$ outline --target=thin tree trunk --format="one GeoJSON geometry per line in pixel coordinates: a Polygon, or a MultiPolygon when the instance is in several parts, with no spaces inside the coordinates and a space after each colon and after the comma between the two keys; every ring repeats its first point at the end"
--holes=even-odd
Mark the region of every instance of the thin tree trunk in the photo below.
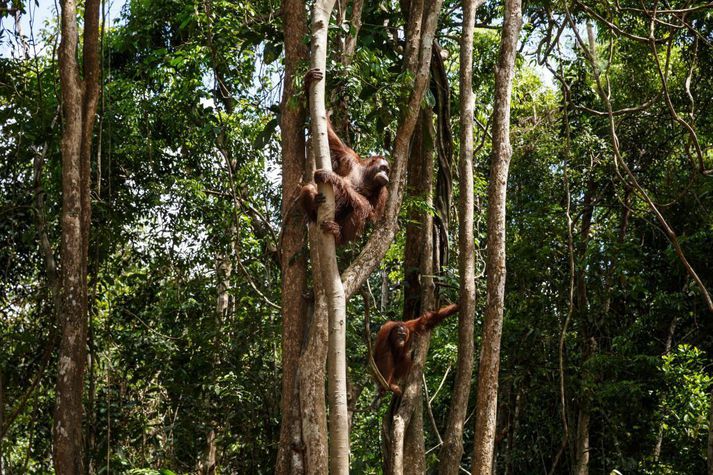
{"type": "Polygon", "coordinates": [[[472,70],[475,12],[479,4],[479,0],[465,0],[464,7],[463,30],[460,49],[460,108],[461,138],[459,172],[460,176],[459,209],[459,252],[460,298],[458,356],[455,385],[442,447],[440,451],[439,473],[456,475],[459,471],[460,462],[463,452],[462,434],[468,405],[472,375],[474,346],[473,340],[475,304],[475,257],[473,227],[474,223],[473,142],[473,130],[474,98],[472,88],[472,70]]]}
{"type": "MultiPolygon", "coordinates": [[[[588,181],[583,200],[582,219],[576,256],[578,263],[575,274],[576,286],[576,310],[582,326],[583,340],[583,352],[585,361],[592,357],[597,350],[596,330],[589,320],[591,316],[588,309],[588,302],[585,265],[586,255],[594,211],[594,195],[596,191],[596,184],[591,177],[588,181]]],[[[590,449],[589,445],[590,403],[585,400],[580,402],[580,406],[577,418],[577,427],[574,444],[575,475],[584,475],[588,474],[589,455],[590,449]]],[[[589,380],[589,375],[585,373],[582,377],[589,380]]]]}
{"type": "MultiPolygon", "coordinates": [[[[224,323],[230,312],[230,277],[232,273],[231,257],[229,252],[223,251],[217,256],[215,264],[216,269],[217,287],[215,321],[216,335],[212,343],[212,365],[214,369],[219,365],[221,352],[220,337],[221,333],[217,330],[223,327],[224,323]]],[[[206,443],[203,456],[198,465],[197,472],[203,475],[212,475],[216,473],[217,467],[217,434],[220,423],[218,420],[210,420],[208,426],[206,433],[206,443]]],[[[236,229],[232,226],[230,235],[235,236],[236,229]]]]}
{"type": "Polygon", "coordinates": [[[206,438],[206,445],[204,461],[200,471],[201,474],[209,475],[213,475],[216,473],[217,463],[217,450],[216,429],[212,426],[208,431],[206,438]]]}
{"type": "MultiPolygon", "coordinates": [[[[330,474],[346,474],[349,470],[349,450],[348,413],[346,387],[346,302],[344,290],[336,259],[336,245],[334,237],[330,233],[318,232],[319,266],[313,270],[320,273],[326,296],[329,318],[328,381],[329,416],[329,460],[330,474]]],[[[327,120],[325,102],[325,80],[313,82],[310,87],[310,107],[312,142],[317,169],[331,171],[331,161],[327,137],[327,120]]],[[[327,37],[330,16],[335,0],[317,0],[312,8],[312,31],[311,68],[326,71],[327,37]]],[[[324,204],[318,208],[318,224],[327,221],[334,221],[335,211],[334,191],[330,184],[321,183],[317,186],[326,199],[324,204]]]]}
{"type": "MultiPolygon", "coordinates": [[[[353,0],[351,16],[349,22],[349,30],[338,38],[338,57],[345,71],[348,71],[355,53],[358,35],[362,25],[362,15],[364,0],[353,0]]],[[[336,97],[336,102],[331,119],[337,133],[347,145],[351,145],[350,135],[349,131],[350,127],[349,118],[349,97],[346,90],[346,83],[342,82],[340,87],[332,91],[332,97],[336,97]]],[[[345,0],[338,3],[337,23],[340,33],[342,33],[342,26],[346,21],[346,6],[348,2],[345,0]]]]}
{"type": "Polygon", "coordinates": [[[61,260],[62,264],[61,285],[62,289],[61,306],[59,313],[60,339],[55,418],[53,430],[55,471],[60,475],[83,473],[82,402],[83,379],[86,362],[87,315],[87,267],[91,213],[90,200],[90,163],[93,129],[98,99],[99,57],[98,53],[99,23],[99,0],[88,0],[85,6],[83,61],[84,80],[80,79],[77,57],[78,32],[76,16],[78,10],[74,0],[64,0],[61,5],[61,41],[59,51],[60,78],[64,127],[61,141],[62,171],[61,260]]]}
{"type": "MultiPolygon", "coordinates": [[[[405,62],[406,70],[416,72],[414,90],[409,99],[409,107],[397,133],[394,154],[396,164],[392,170],[392,183],[397,185],[390,190],[397,196],[392,196],[387,204],[387,218],[391,223],[396,218],[398,206],[401,200],[402,188],[400,184],[403,179],[402,173],[403,161],[410,147],[410,139],[418,121],[411,114],[420,114],[420,102],[417,98],[422,97],[428,82],[434,38],[438,17],[442,4],[442,0],[437,0],[424,6],[424,2],[417,0],[411,2],[401,2],[408,19],[407,24],[405,62]]],[[[390,472],[399,475],[404,473],[404,441],[420,391],[420,383],[423,366],[427,352],[430,334],[423,334],[415,339],[412,346],[415,356],[412,369],[404,385],[403,394],[398,406],[392,405],[393,420],[388,431],[391,436],[386,443],[391,449],[387,462],[390,472]]],[[[352,285],[365,276],[348,275],[354,267],[365,265],[360,261],[345,272],[345,286],[351,291],[352,285]]],[[[360,255],[360,260],[366,255],[371,254],[370,248],[379,237],[377,231],[360,255]]],[[[416,445],[411,438],[410,449],[416,445]]],[[[396,229],[391,228],[386,231],[390,234],[396,229]]],[[[432,269],[424,275],[432,275],[432,269]]],[[[420,430],[422,434],[422,421],[420,430]]]]}
{"type": "MultiPolygon", "coordinates": [[[[304,348],[300,358],[297,378],[298,382],[299,412],[301,419],[301,434],[304,450],[303,460],[304,464],[304,473],[319,475],[328,473],[327,430],[327,411],[325,397],[325,365],[327,357],[328,335],[328,311],[326,297],[319,272],[313,271],[314,307],[306,312],[311,318],[304,348]]],[[[320,269],[318,246],[319,235],[322,231],[315,225],[310,225],[310,255],[313,269],[320,269]]],[[[297,468],[294,473],[300,473],[297,468]]]]}
{"type": "Polygon", "coordinates": [[[406,463],[404,463],[403,473],[410,475],[421,475],[427,473],[427,466],[425,456],[425,443],[424,438],[422,382],[416,382],[418,389],[414,403],[411,418],[405,433],[403,443],[404,448],[403,452],[406,463]]]}
{"type": "Polygon", "coordinates": [[[450,124],[451,118],[450,106],[451,98],[448,76],[442,55],[442,49],[438,43],[434,42],[431,67],[431,89],[435,98],[435,108],[437,116],[436,127],[436,155],[438,164],[435,179],[434,206],[434,236],[433,240],[434,252],[434,274],[439,275],[448,263],[449,257],[449,231],[451,211],[453,184],[453,138],[450,124]]]}
{"type": "MultiPolygon", "coordinates": [[[[415,357],[417,370],[413,376],[416,388],[415,403],[412,412],[412,416],[407,428],[404,440],[404,456],[409,462],[405,465],[404,474],[420,475],[427,472],[425,448],[423,416],[423,373],[430,344],[430,332],[419,336],[416,342],[416,353],[415,357]]],[[[437,309],[437,295],[433,277],[434,273],[433,242],[433,216],[428,212],[423,220],[424,232],[422,239],[423,249],[420,268],[421,280],[421,309],[437,309]]],[[[424,189],[428,188],[429,190],[433,188],[433,155],[429,152],[426,159],[424,173],[424,189]]],[[[425,131],[430,130],[431,138],[434,134],[432,121],[428,117],[428,123],[424,123],[425,131]]]]}
{"type": "MultiPolygon", "coordinates": [[[[88,275],[89,233],[91,218],[91,163],[93,135],[99,96],[100,63],[99,52],[99,26],[100,0],[89,0],[85,3],[84,26],[83,59],[83,76],[82,133],[80,153],[80,172],[81,182],[80,186],[81,200],[81,223],[82,243],[83,293],[88,296],[88,275]]],[[[88,298],[83,301],[85,307],[83,311],[88,316],[88,298]]]]}
{"type": "Polygon", "coordinates": [[[83,274],[82,259],[80,154],[82,126],[82,87],[75,56],[77,47],[76,5],[70,0],[62,2],[62,37],[59,53],[60,75],[63,104],[63,134],[61,144],[63,205],[61,223],[62,234],[60,256],[62,267],[61,279],[62,295],[62,305],[59,313],[61,333],[54,432],[54,451],[55,469],[60,474],[83,473],[81,452],[82,384],[85,359],[84,355],[86,318],[84,311],[83,274]]]}
{"type": "Polygon", "coordinates": [[[511,426],[508,432],[508,438],[507,455],[505,459],[505,475],[511,475],[517,473],[514,464],[514,449],[519,430],[519,425],[523,394],[522,390],[518,389],[516,392],[514,408],[513,414],[510,422],[511,426]]]}
{"type": "Polygon", "coordinates": [[[380,308],[381,314],[385,313],[389,300],[389,288],[388,273],[386,269],[381,269],[381,278],[382,282],[381,285],[380,308]]]}
{"type": "Polygon", "coordinates": [[[419,58],[419,46],[421,45],[422,31],[424,16],[424,0],[400,0],[400,4],[406,24],[406,32],[405,30],[406,41],[404,53],[404,69],[407,71],[415,71],[418,66],[419,58]]]}
{"type": "MultiPolygon", "coordinates": [[[[677,323],[678,316],[674,315],[669,326],[669,327],[662,356],[667,356],[670,352],[677,323]]],[[[664,424],[662,420],[659,428],[655,445],[653,455],[653,460],[658,463],[660,457],[662,446],[664,431],[664,424]]]]}
{"type": "Polygon", "coordinates": [[[504,308],[504,294],[506,274],[505,246],[506,216],[506,198],[508,171],[512,152],[509,134],[511,93],[517,42],[522,21],[521,0],[506,0],[504,18],[498,63],[495,75],[495,96],[493,126],[493,152],[488,189],[488,211],[487,300],[479,371],[475,429],[473,474],[490,475],[493,471],[497,408],[498,378],[500,359],[500,348],[504,308]]]}
{"type": "Polygon", "coordinates": [[[578,418],[577,431],[575,444],[576,456],[576,463],[574,471],[575,475],[587,475],[589,466],[589,432],[590,414],[588,409],[584,408],[579,410],[578,418]]]}
{"type": "Polygon", "coordinates": [[[709,424],[707,444],[707,475],[713,475],[713,389],[711,389],[710,403],[709,412],[709,424]]]}
{"type": "MultiPolygon", "coordinates": [[[[422,313],[422,291],[422,282],[421,263],[426,254],[432,255],[432,250],[426,249],[423,239],[427,235],[426,220],[430,220],[428,212],[423,212],[414,207],[409,214],[405,232],[405,239],[403,269],[404,275],[404,302],[402,316],[404,320],[415,318],[422,313]]],[[[410,196],[418,199],[430,205],[433,176],[432,171],[434,146],[433,113],[430,108],[422,108],[417,126],[413,136],[407,167],[407,192],[410,196]]]]}
{"type": "Polygon", "coordinates": [[[350,21],[351,25],[351,28],[345,40],[342,55],[342,64],[346,66],[350,66],[355,51],[358,37],[362,24],[362,13],[364,0],[353,0],[352,5],[352,12],[350,21]]]}
{"type": "MultiPolygon", "coordinates": [[[[403,316],[404,320],[415,318],[423,311],[434,308],[436,299],[433,282],[433,236],[432,217],[430,213],[414,210],[411,214],[407,228],[404,265],[410,272],[411,286],[407,292],[417,296],[416,303],[407,306],[405,301],[403,316]]],[[[408,181],[407,188],[412,196],[422,200],[430,207],[432,203],[434,140],[433,115],[431,108],[423,108],[414,134],[408,166],[408,181]]],[[[422,382],[421,371],[415,372],[409,382],[415,386],[415,391],[405,393],[413,396],[412,400],[406,397],[401,400],[402,407],[411,407],[411,416],[401,441],[396,433],[392,438],[394,444],[403,444],[404,473],[422,474],[426,472],[423,420],[422,382]]],[[[426,359],[430,335],[422,334],[414,342],[416,367],[422,370],[426,359]]]]}
{"type": "Polygon", "coordinates": [[[275,474],[284,475],[299,473],[304,466],[300,420],[298,385],[296,377],[306,321],[306,304],[303,296],[306,291],[306,259],[302,250],[306,244],[302,217],[294,207],[295,192],[304,174],[306,159],[303,127],[306,113],[302,103],[292,106],[289,101],[296,93],[294,85],[295,73],[299,63],[307,59],[307,49],[302,40],[306,34],[307,28],[305,4],[302,0],[283,0],[281,13],[283,18],[285,45],[285,74],[281,106],[280,127],[282,143],[282,230],[281,253],[281,307],[283,322],[282,349],[282,389],[281,410],[282,418],[275,474]]]}

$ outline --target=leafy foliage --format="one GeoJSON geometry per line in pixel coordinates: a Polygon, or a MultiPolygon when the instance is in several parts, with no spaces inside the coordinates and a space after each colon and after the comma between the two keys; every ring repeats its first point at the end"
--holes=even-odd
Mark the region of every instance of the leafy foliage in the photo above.
{"type": "MultiPolygon", "coordinates": [[[[91,473],[171,474],[197,472],[214,429],[221,473],[271,473],[279,441],[281,352],[280,297],[281,150],[278,138],[283,49],[279,2],[129,0],[103,37],[103,93],[94,149],[90,275],[90,362],[85,387],[86,453],[91,473]]],[[[702,473],[705,469],[712,379],[713,325],[699,293],[650,210],[614,160],[610,127],[589,62],[567,26],[556,45],[552,42],[567,13],[559,2],[530,1],[513,94],[512,117],[513,156],[508,191],[506,320],[503,332],[497,451],[498,471],[571,473],[578,416],[589,413],[590,473],[702,473]],[[565,409],[560,402],[560,338],[562,342],[565,409]],[[564,435],[563,410],[570,444],[556,463],[564,435]]],[[[53,289],[40,239],[45,232],[55,256],[59,247],[60,175],[58,88],[55,23],[47,23],[29,55],[4,53],[0,59],[0,246],[0,401],[3,411],[2,465],[8,473],[50,473],[57,336],[53,289]]],[[[687,27],[672,30],[670,51],[662,44],[654,57],[649,44],[629,37],[650,34],[638,2],[599,2],[570,12],[584,33],[587,19],[596,25],[598,65],[609,76],[612,107],[618,111],[614,121],[622,156],[678,235],[684,252],[706,285],[713,285],[713,181],[699,172],[690,134],[671,116],[655,58],[663,65],[672,109],[695,129],[705,169],[713,167],[713,55],[709,8],[689,12],[687,27]],[[612,32],[609,18],[628,35],[612,32]]],[[[395,135],[399,109],[414,80],[402,68],[403,15],[395,2],[366,2],[356,55],[347,67],[333,54],[328,63],[330,103],[348,98],[350,143],[362,154],[389,152],[395,135]]],[[[476,136],[475,174],[479,333],[486,297],[484,270],[490,144],[488,137],[502,10],[498,2],[487,2],[478,12],[474,65],[476,136]]],[[[356,297],[349,302],[347,346],[350,382],[358,390],[351,434],[352,470],[356,473],[380,473],[380,422],[387,405],[372,410],[375,388],[368,371],[363,330],[364,301],[356,297]]],[[[431,408],[440,431],[445,425],[455,373],[457,321],[452,318],[434,332],[426,372],[431,408]]],[[[372,298],[387,305],[371,314],[372,335],[383,321],[402,315],[404,235],[400,233],[369,283],[372,298]]],[[[451,111],[458,111],[459,2],[447,0],[438,33],[451,90],[451,111]]],[[[457,222],[452,223],[450,263],[436,278],[442,302],[458,300],[457,222]]],[[[409,208],[433,212],[423,201],[407,196],[400,217],[403,230],[409,208]]],[[[471,463],[473,428],[470,422],[464,431],[464,468],[471,463]]],[[[340,263],[346,263],[360,252],[363,240],[340,250],[340,263]]],[[[437,433],[426,421],[426,448],[438,445],[437,433]]],[[[353,26],[346,24],[330,29],[332,45],[353,26]]],[[[14,41],[1,51],[18,52],[22,42],[14,41]]],[[[286,106],[293,107],[305,98],[297,94],[286,106]]],[[[453,136],[458,137],[458,120],[453,113],[453,136]]]]}

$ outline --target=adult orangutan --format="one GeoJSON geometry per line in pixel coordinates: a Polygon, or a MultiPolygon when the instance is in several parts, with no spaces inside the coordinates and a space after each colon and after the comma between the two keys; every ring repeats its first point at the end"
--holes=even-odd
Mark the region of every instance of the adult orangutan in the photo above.
{"type": "MultiPolygon", "coordinates": [[[[377,155],[363,159],[353,150],[343,143],[334,131],[328,118],[328,139],[332,164],[332,171],[321,169],[315,171],[314,176],[315,183],[331,183],[334,189],[336,209],[334,221],[326,221],[321,224],[322,229],[333,234],[337,245],[345,244],[360,235],[368,221],[376,222],[382,218],[388,194],[389,172],[389,162],[382,156],[377,155]]],[[[308,184],[302,187],[300,194],[300,201],[309,219],[316,222],[318,207],[324,203],[325,197],[319,192],[314,184],[308,184]]],[[[318,68],[308,72],[305,78],[306,88],[313,81],[323,79],[323,74],[318,68]]]]}
{"type": "Polygon", "coordinates": [[[415,319],[406,321],[388,321],[382,325],[377,335],[374,350],[374,358],[376,365],[391,391],[400,396],[402,392],[397,383],[410,372],[413,360],[411,346],[414,334],[426,331],[431,329],[443,321],[447,317],[458,312],[458,304],[450,304],[438,310],[427,312],[415,319]]]}

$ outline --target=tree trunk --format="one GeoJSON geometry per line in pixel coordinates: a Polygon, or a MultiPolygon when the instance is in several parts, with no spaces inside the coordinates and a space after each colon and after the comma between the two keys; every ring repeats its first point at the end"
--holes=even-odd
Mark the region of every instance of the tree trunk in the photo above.
{"type": "Polygon", "coordinates": [[[514,464],[514,449],[519,430],[519,425],[523,394],[522,389],[517,389],[515,397],[514,410],[510,422],[510,428],[508,432],[507,454],[506,458],[505,475],[512,475],[517,473],[514,464]]]}
{"type": "Polygon", "coordinates": [[[463,449],[462,435],[468,404],[472,376],[474,345],[473,339],[475,306],[475,264],[473,227],[474,223],[473,142],[473,130],[474,98],[472,88],[472,68],[475,13],[479,0],[465,0],[464,9],[463,30],[460,49],[460,108],[461,138],[459,172],[460,176],[459,209],[459,248],[460,300],[459,323],[458,358],[455,385],[442,447],[440,451],[439,473],[443,475],[449,474],[458,475],[463,449]]]}
{"type": "Polygon", "coordinates": [[[577,431],[575,444],[576,456],[576,460],[574,472],[575,475],[588,475],[589,451],[589,430],[590,414],[588,409],[583,408],[579,410],[578,418],[577,431]]]}
{"type": "MultiPolygon", "coordinates": [[[[346,474],[349,470],[349,451],[348,414],[346,384],[346,302],[344,290],[336,259],[336,245],[334,237],[330,234],[320,231],[318,243],[319,263],[313,270],[320,273],[327,303],[329,319],[328,382],[329,414],[329,472],[335,474],[346,474]]],[[[327,120],[325,102],[325,80],[313,82],[310,87],[310,106],[312,141],[317,169],[331,171],[331,160],[327,137],[327,120]]],[[[326,72],[327,42],[329,19],[336,0],[318,0],[314,5],[312,11],[312,31],[311,68],[326,72]]],[[[318,224],[327,221],[334,221],[335,211],[334,191],[330,184],[321,183],[317,186],[326,199],[324,204],[318,208],[318,224]]]]}
{"type": "MultiPolygon", "coordinates": [[[[352,9],[348,32],[344,32],[342,28],[346,22],[346,11],[347,1],[341,1],[338,3],[337,22],[340,34],[337,42],[337,51],[339,60],[344,68],[344,71],[348,71],[355,52],[358,35],[362,25],[362,15],[364,0],[352,0],[352,9]]],[[[345,81],[339,81],[340,85],[336,89],[332,90],[332,97],[336,99],[331,118],[334,127],[337,133],[347,145],[351,146],[349,115],[349,98],[345,81]]]]}
{"type": "Polygon", "coordinates": [[[380,273],[381,277],[381,287],[380,306],[380,310],[382,314],[386,312],[386,309],[388,305],[389,299],[389,286],[388,273],[386,269],[382,269],[380,273]]]}
{"type": "Polygon", "coordinates": [[[298,384],[296,377],[306,321],[306,308],[304,296],[306,289],[306,260],[303,250],[306,244],[302,216],[294,202],[296,191],[304,175],[306,159],[303,127],[305,120],[305,110],[302,104],[290,105],[289,100],[297,93],[294,85],[295,73],[299,63],[307,59],[307,49],[302,40],[306,34],[307,27],[305,6],[303,0],[283,0],[281,13],[283,18],[285,49],[285,74],[281,106],[280,127],[282,146],[282,196],[281,293],[283,327],[282,342],[282,389],[281,410],[282,418],[275,474],[282,475],[300,473],[299,467],[305,467],[301,448],[303,444],[300,423],[298,384]]]}
{"type": "MultiPolygon", "coordinates": [[[[670,352],[678,318],[675,314],[672,318],[667,335],[662,356],[667,356],[670,352]]],[[[662,447],[664,431],[664,422],[662,421],[659,428],[653,454],[653,459],[657,464],[659,461],[662,447]]],[[[710,438],[710,431],[709,436],[710,438]]]]}
{"type": "MultiPolygon", "coordinates": [[[[597,352],[596,326],[591,320],[592,316],[589,311],[586,280],[586,255],[594,211],[594,195],[596,191],[596,183],[590,178],[587,183],[587,187],[583,199],[582,220],[577,248],[577,254],[576,258],[578,263],[575,273],[576,287],[576,311],[581,323],[583,337],[582,348],[585,362],[597,352]]],[[[574,444],[575,475],[584,475],[588,474],[589,450],[590,403],[586,400],[581,400],[577,418],[577,427],[574,444]]],[[[582,379],[592,379],[586,372],[582,375],[582,379]]]]}
{"type": "Polygon", "coordinates": [[[82,451],[83,447],[82,428],[83,409],[82,402],[83,378],[86,364],[87,312],[87,267],[91,213],[90,194],[90,163],[93,129],[98,99],[99,58],[98,51],[99,0],[87,0],[84,13],[83,81],[80,77],[77,56],[78,31],[76,18],[77,8],[75,0],[64,0],[61,5],[61,41],[59,51],[59,60],[63,121],[63,129],[61,145],[62,167],[61,261],[62,265],[61,284],[61,307],[59,311],[60,341],[55,418],[53,430],[55,471],[59,475],[84,473],[82,451]]]}
{"type": "Polygon", "coordinates": [[[421,475],[427,473],[427,466],[425,456],[425,447],[424,440],[422,384],[417,382],[418,391],[414,402],[412,415],[405,433],[403,444],[404,446],[403,452],[406,462],[402,473],[412,475],[421,475]]]}
{"type": "Polygon", "coordinates": [[[713,475],[713,389],[711,389],[710,403],[709,412],[709,424],[707,444],[707,475],[713,475]]]}
{"type": "Polygon", "coordinates": [[[206,438],[206,446],[203,466],[200,472],[202,474],[209,475],[213,475],[216,473],[217,463],[217,451],[216,428],[209,428],[206,438]]]}
{"type": "MultiPolygon", "coordinates": [[[[426,248],[423,240],[429,232],[425,229],[426,225],[426,220],[431,221],[429,213],[415,208],[409,212],[405,233],[404,260],[403,264],[404,272],[404,303],[402,315],[404,320],[415,318],[422,313],[422,299],[422,262],[426,255],[432,255],[432,250],[426,248]]],[[[431,192],[433,177],[432,171],[434,146],[433,113],[430,108],[422,108],[412,142],[407,167],[407,194],[431,206],[431,192]]]]}
{"type": "MultiPolygon", "coordinates": [[[[406,70],[416,72],[416,77],[408,108],[397,132],[394,154],[396,164],[392,170],[393,179],[391,191],[397,195],[389,198],[386,211],[388,222],[395,222],[401,199],[402,188],[400,184],[403,179],[403,161],[409,152],[411,135],[417,124],[417,117],[412,116],[420,113],[420,104],[428,82],[432,53],[434,36],[442,1],[437,0],[424,6],[424,1],[414,0],[410,5],[404,1],[402,5],[408,9],[405,61],[406,70]]],[[[412,368],[407,380],[403,385],[403,393],[399,406],[392,408],[394,415],[389,431],[391,438],[387,443],[392,449],[387,463],[392,473],[401,475],[404,471],[404,439],[413,414],[415,403],[419,394],[422,369],[428,349],[429,335],[425,334],[416,338],[412,346],[415,356],[412,368]]],[[[350,270],[357,265],[353,265],[345,273],[345,286],[350,290],[363,276],[349,275],[350,270]]],[[[377,231],[359,257],[372,254],[370,249],[379,237],[377,231]]],[[[389,243],[395,228],[385,230],[389,235],[389,243]]],[[[432,275],[432,270],[427,273],[421,272],[426,275],[432,275]]],[[[359,261],[359,266],[365,265],[359,261]]]]}
{"type": "MultiPolygon", "coordinates": [[[[215,267],[217,288],[215,322],[216,334],[212,343],[212,367],[216,368],[220,365],[221,343],[221,331],[216,331],[225,325],[226,319],[231,312],[230,295],[230,278],[232,271],[231,257],[229,252],[223,251],[216,256],[215,267]]],[[[206,443],[203,456],[199,461],[196,471],[202,475],[214,475],[217,470],[217,435],[221,421],[213,419],[208,422],[208,427],[206,431],[206,443]]],[[[235,236],[237,231],[234,227],[231,227],[230,235],[235,236]]],[[[211,377],[216,378],[215,370],[211,370],[211,377]]],[[[209,401],[213,398],[209,395],[209,401]]]]}
{"type": "MultiPolygon", "coordinates": [[[[327,357],[328,335],[328,313],[326,297],[319,272],[314,271],[320,267],[318,245],[320,230],[317,225],[310,225],[310,255],[313,268],[314,306],[306,312],[311,318],[303,352],[300,357],[297,380],[298,384],[299,409],[297,413],[301,415],[301,428],[304,451],[304,473],[317,475],[328,473],[327,432],[327,413],[325,397],[325,365],[327,357]]],[[[296,467],[292,473],[300,473],[296,467]]]]}
{"type": "MultiPolygon", "coordinates": [[[[415,318],[423,311],[434,308],[436,301],[433,280],[433,235],[432,218],[431,213],[413,210],[410,215],[406,231],[406,241],[404,261],[405,273],[410,279],[411,285],[405,293],[416,294],[417,300],[409,305],[404,304],[403,320],[415,318]]],[[[411,407],[410,418],[401,441],[395,432],[392,437],[393,444],[403,444],[403,457],[407,462],[403,463],[404,473],[423,474],[426,470],[423,424],[422,380],[421,373],[426,360],[430,337],[429,333],[418,336],[414,343],[415,363],[414,368],[419,368],[408,381],[415,386],[415,391],[405,392],[414,399],[405,397],[400,401],[403,408],[411,407]]],[[[408,181],[407,188],[412,196],[424,201],[430,208],[432,204],[434,139],[433,114],[431,108],[422,108],[419,121],[413,138],[408,166],[408,181]]]]}
{"type": "Polygon", "coordinates": [[[509,165],[512,153],[509,134],[511,93],[517,42],[522,21],[520,0],[506,0],[504,19],[498,62],[495,75],[495,96],[493,122],[493,153],[488,188],[488,207],[487,297],[478,382],[475,430],[473,474],[490,475],[493,471],[493,459],[496,427],[498,380],[502,328],[504,308],[504,294],[506,274],[505,246],[506,216],[506,196],[509,165]]]}
{"type": "Polygon", "coordinates": [[[450,214],[452,200],[453,182],[453,138],[450,124],[451,118],[450,106],[451,98],[448,76],[442,55],[442,49],[438,43],[434,42],[431,67],[431,89],[435,97],[436,123],[436,156],[438,164],[435,179],[435,189],[433,201],[434,213],[433,219],[434,223],[433,240],[434,252],[434,275],[439,275],[444,267],[448,264],[449,256],[449,236],[450,214]]]}

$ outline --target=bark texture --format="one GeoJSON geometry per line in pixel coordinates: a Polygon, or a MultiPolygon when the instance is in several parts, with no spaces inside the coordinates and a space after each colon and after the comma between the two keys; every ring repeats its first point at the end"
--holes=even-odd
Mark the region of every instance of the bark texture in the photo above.
{"type": "MultiPolygon", "coordinates": [[[[426,248],[423,239],[428,232],[425,228],[427,221],[431,222],[430,213],[415,208],[410,210],[405,232],[404,267],[404,296],[403,319],[408,320],[416,317],[422,313],[422,299],[422,282],[421,263],[426,254],[431,255],[433,251],[426,248]]],[[[434,146],[433,113],[430,108],[423,108],[421,112],[416,130],[414,134],[408,164],[407,192],[410,196],[418,199],[426,204],[430,205],[432,200],[431,193],[433,177],[432,171],[434,146]]]]}
{"type": "MultiPolygon", "coordinates": [[[[336,259],[336,244],[333,235],[319,231],[319,240],[317,249],[319,254],[319,266],[314,269],[315,273],[319,272],[326,297],[329,318],[328,381],[329,416],[329,472],[335,474],[347,474],[349,467],[348,410],[347,401],[346,364],[346,298],[336,259]]],[[[312,141],[317,169],[331,171],[331,161],[327,136],[327,119],[325,103],[325,80],[313,82],[310,87],[310,106],[312,141]]],[[[310,68],[326,71],[327,42],[329,19],[336,0],[317,0],[312,8],[312,39],[310,68]]],[[[326,199],[325,203],[319,207],[317,222],[334,221],[335,206],[334,193],[331,184],[321,183],[317,186],[326,199]]]]}
{"type": "MultiPolygon", "coordinates": [[[[403,194],[404,173],[412,135],[417,125],[421,101],[428,83],[435,32],[442,1],[437,1],[424,5],[423,1],[416,0],[402,3],[407,19],[406,47],[404,61],[406,69],[415,73],[415,82],[404,117],[397,131],[394,149],[394,159],[391,194],[386,209],[386,225],[376,230],[357,260],[344,274],[345,289],[348,295],[361,285],[368,275],[363,273],[382,258],[395,234],[397,227],[396,220],[403,194]]],[[[407,437],[407,431],[420,395],[420,382],[423,365],[428,348],[429,334],[415,340],[412,347],[416,356],[408,379],[404,384],[404,391],[401,401],[394,401],[389,412],[394,416],[385,425],[387,452],[385,461],[389,472],[395,474],[423,472],[426,460],[421,461],[420,455],[411,465],[411,460],[404,461],[405,444],[407,437]]],[[[408,453],[419,453],[422,449],[422,415],[415,420],[414,433],[408,435],[408,453]]],[[[432,261],[428,258],[430,271],[421,274],[432,275],[432,261]]],[[[431,235],[431,223],[426,226],[431,235]]],[[[422,281],[422,287],[429,285],[422,281]]],[[[428,246],[433,246],[430,240],[428,246]]]]}
{"type": "Polygon", "coordinates": [[[487,299],[479,370],[475,430],[473,474],[490,475],[493,471],[493,460],[496,431],[497,401],[500,352],[504,307],[504,295],[506,272],[505,228],[507,179],[512,151],[510,141],[510,104],[517,42],[522,21],[521,0],[506,0],[504,18],[498,62],[495,74],[495,96],[493,126],[493,150],[488,189],[488,250],[486,266],[487,274],[487,299]]]}
{"type": "Polygon", "coordinates": [[[473,160],[474,146],[473,131],[474,97],[472,87],[472,70],[475,11],[481,0],[465,0],[464,5],[463,30],[460,49],[460,88],[461,94],[460,107],[461,141],[459,171],[460,178],[459,211],[459,269],[460,299],[458,356],[455,385],[442,447],[440,451],[439,473],[454,475],[458,473],[463,450],[462,436],[468,405],[472,375],[474,346],[473,338],[475,305],[475,264],[473,228],[474,220],[474,205],[473,160]]]}
{"type": "Polygon", "coordinates": [[[589,466],[589,433],[590,413],[588,408],[581,408],[578,415],[575,449],[576,464],[574,470],[574,474],[579,475],[587,475],[589,466]]]}
{"type": "MultiPolygon", "coordinates": [[[[317,475],[328,473],[328,455],[327,414],[325,384],[324,385],[328,342],[328,311],[325,293],[321,280],[321,273],[314,271],[320,267],[318,247],[321,231],[316,225],[310,225],[310,252],[313,270],[313,280],[315,292],[313,308],[308,309],[307,314],[311,319],[303,351],[300,357],[299,367],[297,376],[299,404],[297,411],[301,418],[302,441],[304,450],[304,473],[317,475]]],[[[294,473],[299,473],[297,465],[294,473]]]]}
{"type": "MultiPolygon", "coordinates": [[[[436,298],[433,280],[433,219],[431,213],[415,210],[411,214],[406,232],[406,242],[404,265],[410,267],[413,286],[404,293],[416,294],[417,299],[414,305],[404,307],[403,320],[415,318],[423,311],[436,308],[436,298]]],[[[423,419],[422,376],[430,340],[430,332],[417,336],[414,345],[414,368],[408,384],[414,386],[414,391],[407,390],[396,415],[403,417],[406,411],[411,410],[410,419],[402,435],[393,434],[392,439],[395,443],[403,444],[403,473],[414,474],[426,473],[423,419]]],[[[434,138],[433,113],[430,108],[424,108],[421,112],[417,129],[415,133],[408,165],[408,187],[412,196],[424,201],[430,207],[432,206],[434,138]]]]}
{"type": "Polygon", "coordinates": [[[99,55],[98,51],[99,25],[99,0],[87,0],[84,13],[83,80],[81,79],[77,55],[78,42],[77,5],[74,0],[66,0],[61,3],[61,41],[59,51],[59,61],[63,122],[61,146],[62,162],[62,198],[60,259],[62,264],[61,279],[61,301],[59,314],[60,339],[55,417],[53,429],[53,453],[55,470],[59,475],[83,473],[82,400],[83,380],[86,363],[87,315],[87,267],[91,213],[90,192],[90,162],[93,131],[99,91],[99,55]]]}
{"type": "Polygon", "coordinates": [[[306,159],[303,127],[306,114],[303,102],[290,103],[290,99],[297,93],[294,83],[295,73],[299,63],[307,59],[307,49],[302,40],[307,34],[306,6],[302,0],[283,0],[281,11],[284,29],[285,59],[285,74],[281,106],[280,126],[282,146],[282,193],[281,290],[283,328],[282,341],[282,371],[281,424],[276,469],[278,475],[300,473],[304,466],[300,425],[299,403],[296,376],[306,322],[306,305],[303,296],[306,290],[306,259],[303,250],[306,244],[302,217],[294,205],[295,193],[304,175],[306,159]]]}

